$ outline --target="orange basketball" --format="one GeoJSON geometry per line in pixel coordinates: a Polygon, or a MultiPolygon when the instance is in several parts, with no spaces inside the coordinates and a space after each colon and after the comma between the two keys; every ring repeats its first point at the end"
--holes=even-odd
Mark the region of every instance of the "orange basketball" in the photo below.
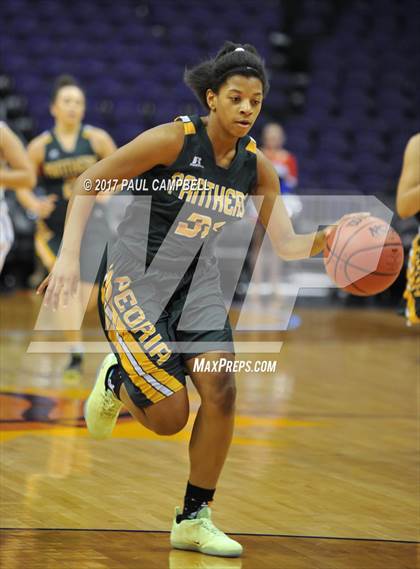
{"type": "Polygon", "coordinates": [[[360,296],[367,296],[379,293],[387,289],[397,278],[403,265],[404,256],[402,242],[397,232],[381,219],[370,216],[368,217],[353,217],[339,224],[335,230],[329,235],[324,253],[324,262],[328,275],[342,289],[352,294],[360,296]]]}

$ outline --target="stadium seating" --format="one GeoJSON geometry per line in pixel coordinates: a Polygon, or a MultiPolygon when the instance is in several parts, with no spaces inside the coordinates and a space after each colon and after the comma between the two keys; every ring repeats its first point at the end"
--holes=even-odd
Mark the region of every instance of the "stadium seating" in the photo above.
{"type": "Polygon", "coordinates": [[[61,73],[73,73],[85,86],[88,97],[87,121],[107,129],[120,145],[156,123],[171,121],[176,114],[199,111],[199,104],[181,81],[184,68],[213,53],[225,39],[253,43],[266,58],[272,77],[272,88],[255,132],[257,139],[264,121],[277,120],[286,125],[289,148],[298,156],[301,172],[299,190],[303,192],[322,185],[325,189],[362,192],[393,191],[400,166],[403,148],[409,136],[420,127],[420,91],[414,82],[419,75],[420,41],[418,31],[419,4],[414,0],[336,2],[332,0],[295,0],[297,16],[286,30],[285,4],[279,0],[242,1],[239,8],[222,0],[211,0],[203,4],[187,0],[121,1],[63,1],[42,0],[35,5],[29,0],[15,0],[1,4],[0,15],[3,22],[1,63],[6,79],[14,82],[15,94],[2,90],[2,114],[16,127],[24,127],[26,137],[31,133],[28,116],[35,120],[35,133],[51,126],[48,108],[53,79],[61,73]],[[285,32],[295,46],[307,45],[306,86],[295,87],[302,76],[288,58],[287,49],[280,65],[276,46],[270,43],[270,32],[285,32]]]}

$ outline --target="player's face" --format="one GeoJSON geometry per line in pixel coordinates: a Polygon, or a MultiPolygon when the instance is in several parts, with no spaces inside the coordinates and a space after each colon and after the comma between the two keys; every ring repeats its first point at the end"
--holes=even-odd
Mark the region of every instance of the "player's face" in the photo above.
{"type": "Polygon", "coordinates": [[[67,125],[78,125],[83,119],[85,111],[85,98],[83,93],[77,86],[66,86],[61,88],[58,92],[55,100],[51,107],[51,113],[57,122],[61,122],[67,125]]]}
{"type": "Polygon", "coordinates": [[[248,77],[240,75],[235,75],[228,78],[224,84],[220,87],[218,94],[215,94],[212,104],[216,109],[217,116],[226,130],[235,137],[242,137],[250,131],[260,112],[262,106],[263,96],[263,88],[260,79],[253,77],[248,77]]]}

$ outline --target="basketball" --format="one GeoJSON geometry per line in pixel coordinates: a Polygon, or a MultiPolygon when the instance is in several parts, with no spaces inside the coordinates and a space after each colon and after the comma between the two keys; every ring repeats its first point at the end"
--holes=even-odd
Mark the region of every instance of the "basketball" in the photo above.
{"type": "Polygon", "coordinates": [[[397,278],[403,265],[404,256],[402,242],[397,232],[383,220],[371,216],[367,217],[354,217],[344,221],[329,235],[324,252],[324,263],[328,275],[340,288],[354,295],[361,296],[375,295],[387,289],[397,278]]]}

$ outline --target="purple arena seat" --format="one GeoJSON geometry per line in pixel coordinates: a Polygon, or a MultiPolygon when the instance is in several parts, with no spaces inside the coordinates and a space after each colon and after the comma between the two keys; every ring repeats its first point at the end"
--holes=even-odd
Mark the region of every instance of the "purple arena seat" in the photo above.
{"type": "Polygon", "coordinates": [[[298,156],[301,187],[324,187],[357,192],[389,187],[389,177],[397,175],[406,141],[420,121],[420,95],[415,83],[420,43],[416,18],[407,15],[419,13],[417,0],[359,1],[339,5],[331,0],[305,0],[301,2],[299,17],[289,30],[285,29],[283,6],[279,0],[265,0],[262,7],[251,0],[242,0],[240,10],[223,0],[203,4],[182,0],[171,2],[165,0],[143,3],[127,0],[121,2],[42,0],[35,11],[30,0],[14,0],[0,6],[0,16],[4,24],[1,37],[2,69],[13,78],[18,93],[27,99],[29,111],[38,130],[52,124],[48,107],[53,78],[64,72],[74,74],[86,88],[88,104],[87,119],[110,130],[118,143],[125,142],[143,129],[174,118],[175,114],[202,111],[190,91],[182,83],[183,69],[214,53],[226,39],[254,44],[267,59],[272,78],[272,88],[254,132],[257,138],[264,123],[273,120],[286,124],[287,144],[298,156]],[[306,75],[309,79],[308,86],[299,83],[287,50],[282,64],[269,40],[270,31],[287,32],[299,48],[299,40],[308,41],[306,75]],[[300,105],[295,104],[297,91],[301,97],[300,105]]]}

